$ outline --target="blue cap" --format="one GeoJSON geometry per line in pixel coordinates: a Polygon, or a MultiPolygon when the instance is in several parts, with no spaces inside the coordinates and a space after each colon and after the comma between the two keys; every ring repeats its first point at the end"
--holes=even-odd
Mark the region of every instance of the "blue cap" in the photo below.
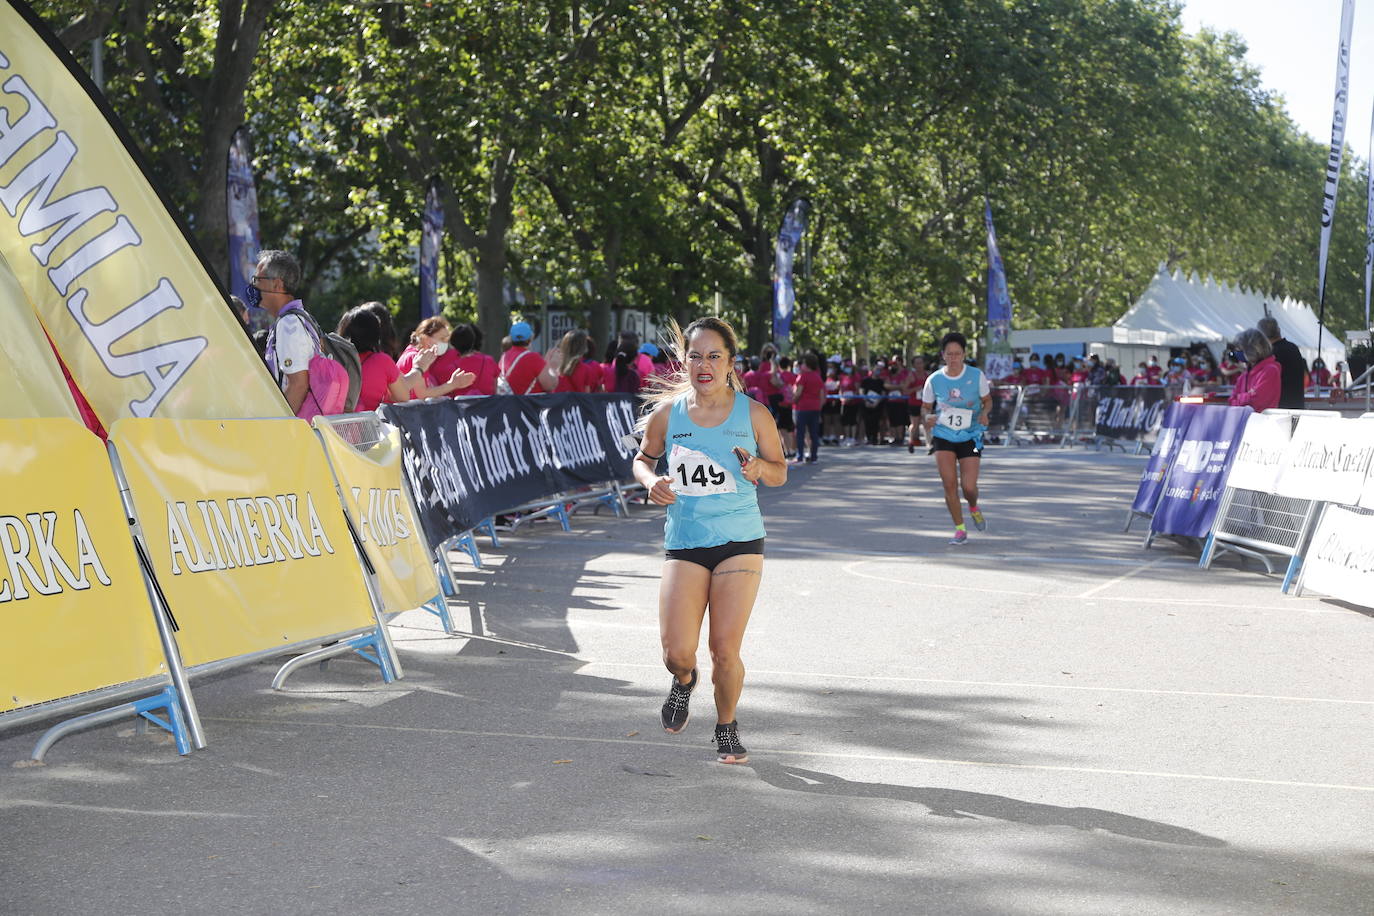
{"type": "Polygon", "coordinates": [[[512,325],[509,334],[512,343],[527,342],[532,339],[533,333],[531,325],[524,321],[520,321],[512,325]]]}
{"type": "Polygon", "coordinates": [[[659,355],[659,349],[654,343],[643,343],[637,352],[650,356],[651,358],[659,355]]]}

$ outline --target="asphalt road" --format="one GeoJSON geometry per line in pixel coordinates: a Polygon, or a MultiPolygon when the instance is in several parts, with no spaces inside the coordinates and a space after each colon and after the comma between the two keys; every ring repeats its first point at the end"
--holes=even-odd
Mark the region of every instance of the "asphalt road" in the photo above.
{"type": "Polygon", "coordinates": [[[662,510],[636,505],[629,520],[577,515],[571,535],[538,523],[485,553],[481,572],[455,554],[461,595],[451,603],[463,637],[443,636],[434,617],[413,611],[392,623],[407,678],[385,687],[367,663],[347,659],[299,672],[280,694],[268,689],[273,667],[258,665],[196,686],[210,748],[180,759],[162,737],[106,726],[59,742],[44,767],[8,767],[28,755],[36,730],[0,736],[0,912],[9,913],[850,913],[1102,914],[1107,913],[1374,913],[1374,616],[1318,597],[1284,597],[1276,579],[1230,560],[1203,572],[1186,546],[1165,541],[1148,551],[1121,527],[1143,460],[1074,450],[991,450],[984,464],[982,501],[990,529],[953,548],[930,457],[881,448],[832,450],[762,498],[770,538],[763,587],[744,647],[749,672],[738,720],[752,763],[732,768],[714,762],[709,689],[696,693],[693,720],[681,736],[664,735],[656,719],[669,680],[658,659],[656,610],[662,510]]]}

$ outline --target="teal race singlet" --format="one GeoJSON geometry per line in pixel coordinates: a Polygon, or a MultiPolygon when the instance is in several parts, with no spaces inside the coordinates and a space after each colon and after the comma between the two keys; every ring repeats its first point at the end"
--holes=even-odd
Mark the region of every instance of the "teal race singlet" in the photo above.
{"type": "Polygon", "coordinates": [[[982,374],[978,368],[966,365],[958,378],[949,378],[946,368],[942,368],[928,378],[928,384],[933,390],[937,415],[937,423],[933,431],[935,435],[949,442],[974,441],[976,446],[981,449],[984,428],[978,421],[982,406],[982,374]]]}
{"type": "Polygon", "coordinates": [[[751,399],[741,392],[734,392],[735,403],[725,421],[716,427],[700,427],[691,420],[687,411],[688,394],[678,398],[671,407],[666,440],[666,459],[677,501],[667,506],[665,526],[665,549],[672,550],[719,546],[731,542],[747,542],[766,537],[757,499],[757,485],[744,479],[739,461],[731,450],[738,445],[754,455],[758,451],[750,415],[751,399]]]}

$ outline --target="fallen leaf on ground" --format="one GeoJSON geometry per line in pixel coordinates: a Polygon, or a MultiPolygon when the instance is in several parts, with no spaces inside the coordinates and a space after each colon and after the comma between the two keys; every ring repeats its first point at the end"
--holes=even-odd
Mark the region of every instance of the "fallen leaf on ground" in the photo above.
{"type": "Polygon", "coordinates": [[[552,762],[555,764],[568,764],[573,761],[569,759],[564,759],[562,760],[556,760],[552,762]]]}
{"type": "Polygon", "coordinates": [[[638,735],[640,733],[637,731],[632,731],[628,733],[627,732],[626,737],[634,737],[638,735]]]}

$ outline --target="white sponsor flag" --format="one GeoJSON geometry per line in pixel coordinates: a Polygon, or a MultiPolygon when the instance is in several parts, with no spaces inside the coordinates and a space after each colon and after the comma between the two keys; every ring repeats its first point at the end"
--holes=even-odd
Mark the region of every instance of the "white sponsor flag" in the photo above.
{"type": "Polygon", "coordinates": [[[1289,415],[1257,414],[1248,419],[1227,480],[1228,487],[1272,493],[1277,485],[1280,471],[1291,439],[1292,420],[1289,415]]]}
{"type": "Polygon", "coordinates": [[[1319,300],[1324,307],[1324,285],[1331,231],[1336,209],[1337,189],[1342,162],[1349,93],[1349,74],[1354,0],[1343,0],[1340,39],[1338,50],[1331,143],[1326,167],[1322,211],[1319,256],[1319,300]]]}
{"type": "Polygon", "coordinates": [[[1365,607],[1374,606],[1374,516],[1359,513],[1342,506],[1332,505],[1327,507],[1304,560],[1302,587],[1365,607]]]}
{"type": "Polygon", "coordinates": [[[1354,505],[1359,501],[1374,455],[1374,421],[1306,415],[1300,418],[1285,455],[1275,492],[1281,496],[1354,505]]]}
{"type": "Polygon", "coordinates": [[[1365,310],[1364,329],[1370,329],[1371,280],[1374,276],[1374,118],[1371,123],[1370,156],[1367,167],[1368,174],[1367,191],[1367,213],[1366,230],[1367,238],[1365,272],[1365,310]]]}

